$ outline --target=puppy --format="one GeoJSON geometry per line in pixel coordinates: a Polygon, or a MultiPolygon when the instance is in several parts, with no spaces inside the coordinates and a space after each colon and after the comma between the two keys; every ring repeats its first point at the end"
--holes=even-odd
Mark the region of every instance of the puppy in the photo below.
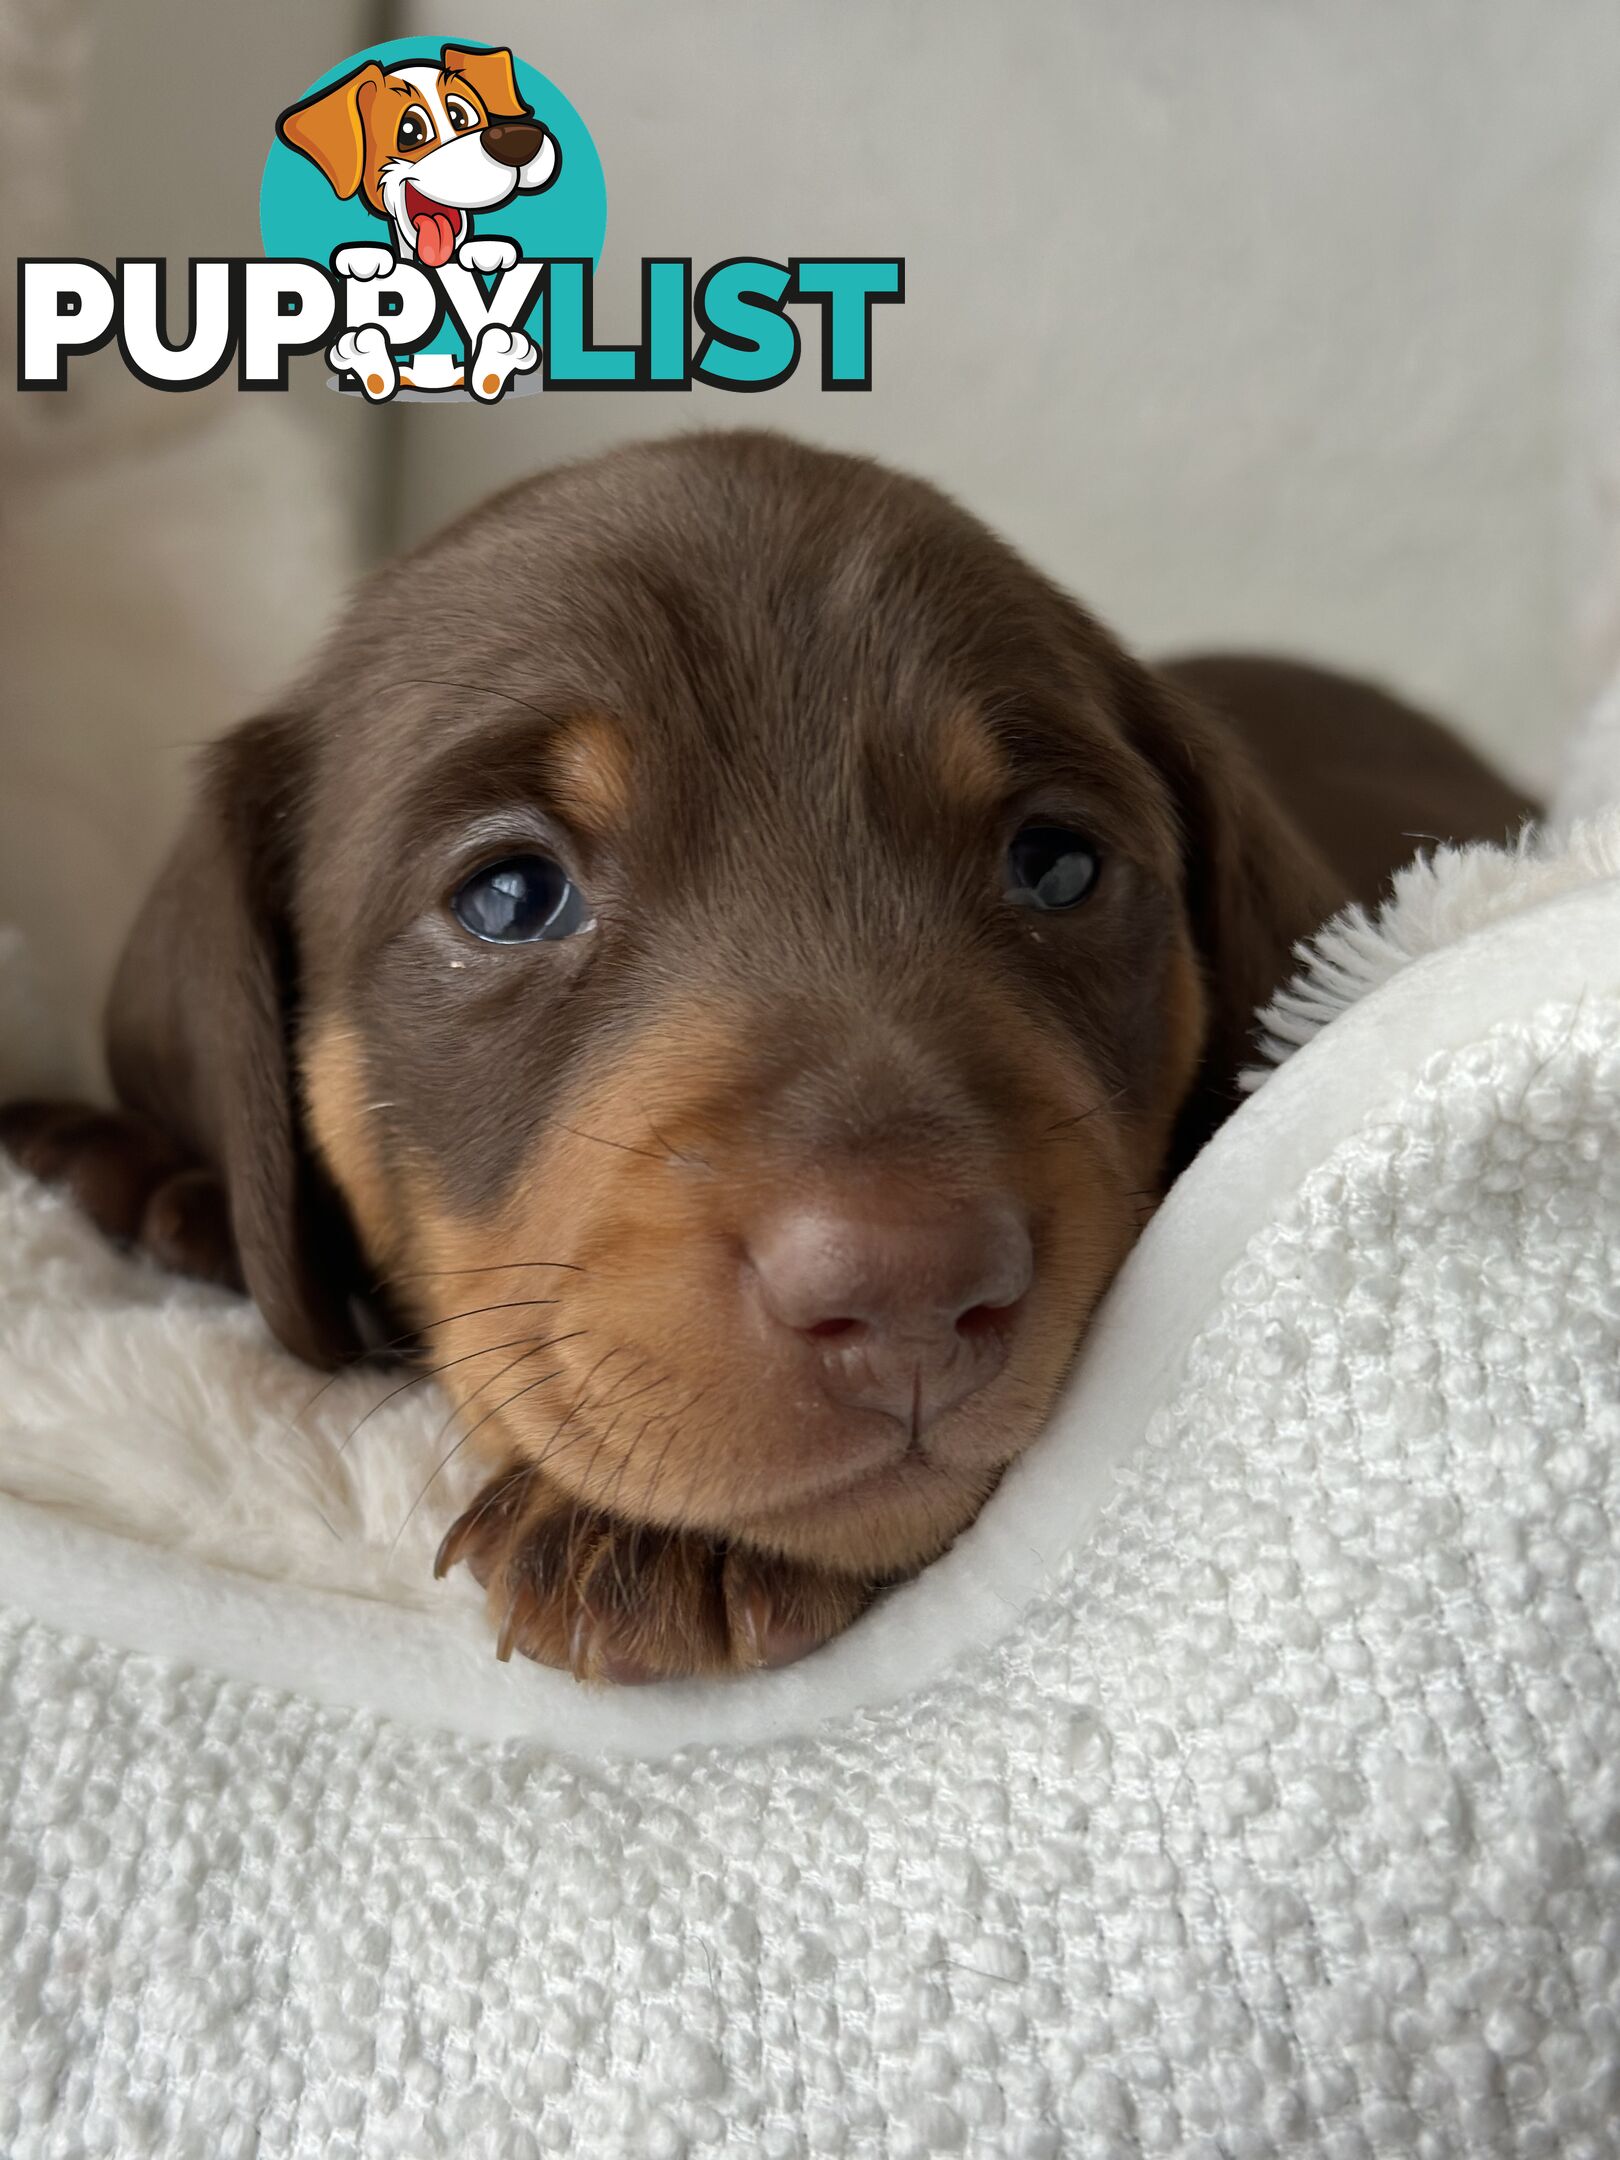
{"type": "Polygon", "coordinates": [[[107,1042],[121,1113],[22,1105],[6,1126],[20,1160],[65,1181],[107,1229],[173,1265],[244,1282],[287,1347],[323,1367],[361,1355],[368,1297],[449,1392],[489,1483],[445,1539],[440,1567],[468,1562],[486,1585],[499,1649],[619,1682],[775,1664],[804,1653],[946,1547],[1041,1428],[1097,1303],[1167,1182],[1233,1103],[1256,1009],[1287,971],[1293,944],[1411,853],[1414,835],[1500,836],[1529,808],[1430,723],[1377,693],[1304,668],[1250,660],[1145,669],[1073,602],[930,486],[762,433],[724,433],[635,448],[518,485],[374,579],[301,692],[212,751],[192,819],[134,931],[112,995],[107,1042]]]}
{"type": "MultiPolygon", "coordinates": [[[[534,116],[520,94],[509,49],[481,51],[445,44],[438,59],[398,64],[386,70],[372,61],[278,116],[279,139],[315,164],[341,200],[357,196],[389,226],[393,249],[356,244],[338,250],[333,261],[341,275],[362,279],[387,277],[397,261],[416,261],[435,271],[454,261],[471,272],[500,272],[518,261],[518,248],[507,238],[472,236],[472,215],[549,188],[561,170],[557,140],[534,116]]],[[[398,384],[417,391],[448,392],[466,386],[481,403],[503,396],[515,376],[537,367],[540,351],[525,332],[492,322],[486,325],[465,365],[453,353],[423,352],[396,365],[385,331],[375,323],[342,333],[327,352],[329,365],[374,402],[391,398],[398,384]]]]}
{"type": "Polygon", "coordinates": [[[509,49],[481,51],[445,44],[438,60],[397,64],[386,71],[374,61],[281,113],[275,126],[281,140],[316,165],[341,200],[360,196],[370,210],[389,224],[397,258],[442,268],[471,234],[472,213],[502,206],[518,192],[539,192],[550,186],[560,169],[556,138],[537,120],[519,92],[509,49]]]}

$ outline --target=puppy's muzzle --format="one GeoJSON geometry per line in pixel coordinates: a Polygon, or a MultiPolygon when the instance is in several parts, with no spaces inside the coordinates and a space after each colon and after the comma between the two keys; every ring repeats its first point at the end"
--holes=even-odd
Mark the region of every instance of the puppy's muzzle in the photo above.
{"type": "Polygon", "coordinates": [[[492,122],[482,130],[481,138],[484,149],[498,163],[514,169],[521,169],[532,161],[542,149],[545,139],[545,131],[540,125],[526,120],[492,122]]]}
{"type": "Polygon", "coordinates": [[[807,1365],[829,1398],[845,1407],[887,1415],[907,1426],[914,1436],[993,1380],[1004,1367],[1020,1304],[1031,1285],[1035,1265],[1028,1228],[1011,1202],[996,1194],[947,1204],[873,1194],[869,1189],[813,1205],[792,1205],[761,1223],[747,1241],[754,1291],[769,1328],[796,1337],[807,1365]]]}

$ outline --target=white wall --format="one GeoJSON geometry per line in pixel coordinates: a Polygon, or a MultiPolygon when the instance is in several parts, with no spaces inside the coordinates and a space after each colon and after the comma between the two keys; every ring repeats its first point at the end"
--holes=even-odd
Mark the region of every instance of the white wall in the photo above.
{"type": "MultiPolygon", "coordinates": [[[[904,252],[908,303],[878,315],[874,393],[827,398],[810,372],[767,398],[574,395],[512,401],[495,412],[416,408],[406,413],[405,529],[411,537],[514,474],[637,432],[766,421],[873,452],[942,480],[1148,650],[1202,641],[1280,646],[1372,670],[1459,718],[1521,776],[1544,777],[1569,690],[1569,565],[1564,537],[1566,344],[1581,223],[1600,132],[1620,109],[1620,8],[1604,0],[1096,0],[786,0],[496,1],[455,15],[457,32],[510,44],[559,82],[591,125],[606,166],[610,211],[597,334],[633,335],[642,253],[904,252]]],[[[442,33],[444,11],[412,6],[405,27],[442,33]]]]}
{"type": "MultiPolygon", "coordinates": [[[[318,374],[289,398],[236,396],[228,378],[207,392],[169,397],[136,385],[110,349],[72,372],[64,395],[6,393],[0,419],[0,925],[22,930],[48,1007],[60,1018],[58,1084],[93,1088],[99,1076],[99,1011],[130,920],[182,817],[197,747],[276,692],[328,622],[358,561],[377,448],[376,419],[323,392],[318,374]]],[[[13,255],[258,254],[257,186],[275,111],[364,32],[361,5],[295,0],[260,9],[172,0],[92,7],[81,0],[0,0],[0,185],[13,255]]]]}

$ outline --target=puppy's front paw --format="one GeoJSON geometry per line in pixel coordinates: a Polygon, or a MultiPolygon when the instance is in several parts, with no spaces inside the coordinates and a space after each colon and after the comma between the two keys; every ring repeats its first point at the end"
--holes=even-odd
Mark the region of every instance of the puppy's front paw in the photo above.
{"type": "Polygon", "coordinates": [[[448,1531],[435,1566],[438,1575],[465,1559],[487,1591],[500,1659],[519,1653],[588,1681],[625,1685],[786,1665],[847,1628],[871,1600],[875,1584],[771,1557],[695,1533],[630,1523],[572,1501],[525,1466],[516,1466],[492,1482],[448,1531]]]}
{"type": "Polygon", "coordinates": [[[484,402],[493,402],[503,394],[515,375],[532,370],[539,362],[539,349],[525,333],[491,323],[482,332],[467,371],[468,384],[474,397],[484,402]]]}
{"type": "Polygon", "coordinates": [[[368,325],[342,334],[327,351],[327,362],[336,374],[354,373],[369,401],[384,402],[393,395],[399,380],[394,360],[383,331],[377,325],[368,325]]]}
{"type": "Polygon", "coordinates": [[[355,244],[338,249],[333,256],[333,267],[339,276],[360,281],[369,281],[389,275],[396,266],[396,259],[388,248],[373,244],[355,244]]]}
{"type": "Polygon", "coordinates": [[[179,1149],[153,1124],[135,1114],[70,1103],[21,1102],[0,1111],[0,1146],[24,1169],[45,1182],[60,1185],[109,1239],[138,1249],[167,1269],[239,1289],[242,1285],[225,1192],[214,1174],[187,1162],[179,1149]]]}
{"type": "Polygon", "coordinates": [[[514,266],[519,258],[518,247],[510,239],[494,236],[483,237],[472,236],[462,241],[456,252],[457,265],[482,274],[497,274],[514,266]]]}

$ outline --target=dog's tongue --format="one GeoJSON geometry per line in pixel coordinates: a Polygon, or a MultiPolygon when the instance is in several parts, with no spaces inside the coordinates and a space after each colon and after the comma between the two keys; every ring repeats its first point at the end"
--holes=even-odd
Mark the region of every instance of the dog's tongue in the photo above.
{"type": "Polygon", "coordinates": [[[429,267],[439,268],[450,261],[460,220],[457,212],[426,202],[424,197],[423,206],[412,213],[419,260],[429,267]]]}

